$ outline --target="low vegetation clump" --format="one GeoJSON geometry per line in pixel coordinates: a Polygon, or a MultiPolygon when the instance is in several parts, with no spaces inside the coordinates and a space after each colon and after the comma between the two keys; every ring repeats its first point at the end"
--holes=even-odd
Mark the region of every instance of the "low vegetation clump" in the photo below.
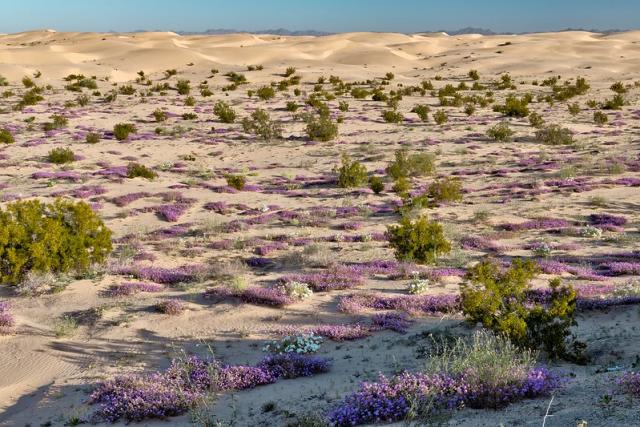
{"type": "Polygon", "coordinates": [[[535,134],[535,138],[537,142],[548,145],[570,145],[574,144],[573,133],[571,130],[562,127],[556,124],[553,124],[538,130],[535,134]]]}
{"type": "Polygon", "coordinates": [[[304,115],[304,119],[306,124],[306,132],[310,139],[314,141],[319,141],[326,142],[335,139],[338,135],[338,125],[331,118],[328,114],[321,113],[317,115],[311,114],[304,115]]]}
{"type": "Polygon", "coordinates": [[[49,162],[56,164],[63,164],[73,162],[75,159],[75,154],[71,149],[67,148],[63,148],[55,148],[49,151],[47,158],[49,162]]]}
{"type": "Polygon", "coordinates": [[[127,167],[127,178],[135,178],[139,177],[151,180],[155,179],[158,175],[156,172],[143,165],[139,163],[130,163],[127,167]]]}
{"type": "Polygon", "coordinates": [[[113,131],[115,138],[119,141],[123,141],[128,139],[129,135],[133,133],[136,134],[137,130],[134,124],[128,123],[119,123],[114,126],[113,131]]]}
{"type": "Polygon", "coordinates": [[[529,112],[528,105],[530,101],[527,96],[519,98],[514,96],[510,96],[506,98],[504,105],[499,105],[494,107],[494,111],[499,112],[509,117],[515,117],[519,118],[528,116],[529,112]]]}
{"type": "Polygon", "coordinates": [[[455,177],[446,177],[442,179],[434,182],[429,187],[427,193],[429,198],[436,203],[445,202],[443,203],[452,202],[458,202],[462,200],[462,183],[460,179],[455,177]]]}
{"type": "Polygon", "coordinates": [[[401,113],[396,110],[386,110],[388,111],[384,111],[382,115],[385,122],[389,123],[393,123],[397,124],[401,123],[404,119],[404,117],[401,113]]]}
{"type": "Polygon", "coordinates": [[[239,175],[229,174],[225,176],[225,179],[228,185],[233,188],[237,190],[243,190],[246,184],[246,177],[243,175],[239,175]]]}
{"type": "Polygon", "coordinates": [[[43,126],[44,130],[46,131],[50,131],[60,129],[67,127],[68,123],[68,119],[61,115],[55,114],[51,116],[51,122],[46,122],[43,126]]]}
{"type": "Polygon", "coordinates": [[[409,154],[408,150],[404,149],[395,151],[395,160],[387,166],[386,171],[392,179],[396,180],[402,178],[425,176],[435,173],[435,155],[428,153],[421,153],[409,154]]]}
{"type": "Polygon", "coordinates": [[[603,125],[608,123],[608,118],[607,114],[601,111],[595,111],[593,115],[593,119],[594,123],[599,125],[603,125]]]}
{"type": "Polygon", "coordinates": [[[415,105],[411,111],[411,112],[416,113],[422,122],[428,122],[430,109],[427,105],[421,104],[417,105],[415,105]]]}
{"type": "Polygon", "coordinates": [[[263,86],[256,90],[255,94],[262,100],[267,100],[271,99],[275,97],[275,91],[273,87],[269,86],[263,86]]]}
{"type": "Polygon", "coordinates": [[[13,144],[15,141],[13,134],[7,129],[6,128],[2,128],[1,130],[0,128],[0,143],[5,144],[13,144]]]}
{"type": "Polygon", "coordinates": [[[19,201],[8,204],[5,209],[0,211],[0,283],[16,285],[30,272],[49,272],[60,273],[70,271],[84,272],[92,265],[104,262],[111,251],[111,233],[101,220],[85,202],[73,202],[57,198],[53,203],[46,204],[36,200],[19,201]]]}
{"type": "Polygon", "coordinates": [[[354,426],[379,422],[415,421],[420,423],[465,407],[498,409],[523,399],[547,396],[563,385],[563,379],[545,368],[536,368],[534,355],[513,345],[506,339],[483,332],[477,332],[471,339],[459,338],[450,344],[435,342],[438,352],[431,354],[424,370],[416,373],[405,372],[389,378],[381,374],[377,382],[363,382],[359,390],[347,396],[335,407],[328,412],[327,417],[331,425],[339,427],[354,426]]]}
{"type": "Polygon", "coordinates": [[[516,259],[506,271],[502,271],[498,265],[489,261],[483,261],[468,271],[465,282],[462,287],[461,300],[462,309],[468,321],[474,324],[479,323],[498,334],[502,334],[517,346],[538,350],[544,350],[550,358],[560,358],[585,363],[584,344],[571,337],[571,327],[576,325],[574,314],[576,303],[576,293],[571,286],[562,286],[559,279],[554,279],[549,282],[548,300],[546,304],[531,304],[527,297],[531,281],[539,270],[533,262],[516,259]]]}
{"type": "Polygon", "coordinates": [[[503,142],[507,142],[511,140],[514,134],[513,130],[509,126],[508,122],[502,122],[493,126],[487,130],[487,136],[492,139],[496,141],[503,142]]]}
{"type": "Polygon", "coordinates": [[[267,112],[261,109],[256,109],[251,115],[251,116],[242,120],[243,131],[259,136],[263,140],[268,141],[282,137],[282,127],[280,123],[272,120],[267,112]]]}
{"type": "Polygon", "coordinates": [[[95,144],[99,142],[100,140],[100,136],[98,133],[90,132],[85,137],[85,142],[88,144],[95,144]]]}
{"type": "Polygon", "coordinates": [[[360,163],[356,161],[352,161],[347,155],[343,155],[341,167],[338,170],[338,186],[342,188],[348,188],[359,187],[363,185],[367,182],[368,177],[366,168],[360,163]]]}
{"type": "Polygon", "coordinates": [[[451,245],[444,235],[444,230],[441,224],[435,221],[428,220],[426,216],[422,216],[414,221],[412,221],[407,217],[403,217],[398,225],[389,226],[387,230],[387,235],[390,245],[395,251],[396,258],[402,261],[412,261],[422,264],[431,264],[435,263],[438,257],[451,251],[451,245]]]}
{"type": "Polygon", "coordinates": [[[213,111],[214,115],[223,123],[234,123],[236,119],[236,113],[229,105],[229,104],[224,101],[219,101],[215,103],[213,111]]]}

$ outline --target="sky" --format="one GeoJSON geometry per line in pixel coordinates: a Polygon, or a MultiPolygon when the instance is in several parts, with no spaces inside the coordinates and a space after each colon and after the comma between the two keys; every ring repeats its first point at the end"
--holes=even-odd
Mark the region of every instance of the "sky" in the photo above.
{"type": "Polygon", "coordinates": [[[367,31],[401,32],[405,33],[442,30],[453,30],[465,27],[487,28],[497,32],[517,32],[550,31],[569,28],[602,29],[640,29],[640,0],[431,0],[172,0],[0,0],[0,33],[11,33],[45,28],[60,31],[132,31],[136,30],[201,31],[220,28],[253,31],[280,28],[291,30],[314,30],[332,32],[367,31]]]}

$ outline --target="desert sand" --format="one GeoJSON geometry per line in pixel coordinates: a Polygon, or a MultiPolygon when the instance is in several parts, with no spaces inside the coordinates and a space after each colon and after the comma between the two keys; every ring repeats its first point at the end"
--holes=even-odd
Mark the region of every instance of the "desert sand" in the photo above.
{"type": "MultiPolygon", "coordinates": [[[[486,255],[504,259],[520,256],[538,259],[527,243],[546,242],[554,248],[549,258],[597,271],[599,257],[637,251],[640,219],[639,110],[640,31],[609,34],[571,32],[505,36],[426,34],[350,33],[319,37],[237,34],[214,36],[182,36],[169,32],[133,33],[67,33],[44,30],[0,36],[0,74],[14,93],[0,99],[0,126],[12,129],[16,142],[0,147],[0,198],[3,203],[35,197],[45,200],[61,195],[89,201],[114,234],[114,252],[107,271],[94,277],[61,279],[63,290],[36,296],[18,296],[10,286],[0,288],[0,298],[11,302],[15,325],[11,333],[0,337],[0,426],[64,425],[74,419],[87,420],[96,408],[86,401],[98,382],[118,374],[166,369],[172,357],[185,353],[207,354],[209,346],[223,363],[256,364],[264,354],[262,348],[281,325],[307,326],[365,321],[374,313],[346,314],[337,309],[341,296],[371,293],[406,294],[407,279],[367,273],[363,287],[314,294],[311,298],[279,309],[246,303],[234,298],[203,298],[203,291],[239,277],[252,286],[267,286],[286,274],[323,271],[335,265],[395,259],[385,240],[370,238],[398,220],[392,209],[398,198],[388,181],[381,196],[367,189],[337,189],[334,170],[344,152],[381,175],[399,147],[437,155],[437,176],[460,176],[464,190],[464,200],[429,210],[429,216],[442,222],[454,248],[436,267],[464,269],[486,255]],[[484,136],[488,128],[505,119],[488,105],[468,116],[458,107],[439,107],[437,96],[405,95],[398,106],[405,119],[401,124],[386,123],[380,118],[386,104],[345,94],[329,102],[333,116],[342,115],[338,138],[330,142],[308,142],[302,121],[284,108],[292,100],[305,109],[304,101],[320,77],[339,76],[345,83],[384,78],[386,72],[395,74],[386,90],[431,80],[436,89],[464,81],[472,68],[479,72],[481,83],[490,85],[506,72],[512,76],[518,93],[549,94],[550,88],[532,84],[560,74],[562,82],[582,75],[591,84],[590,92],[569,101],[580,103],[581,112],[570,116],[566,103],[531,102],[530,109],[573,131],[578,144],[567,148],[537,144],[527,119],[507,119],[515,133],[513,142],[495,142],[484,136]],[[169,268],[199,264],[225,270],[220,276],[190,283],[165,285],[161,292],[109,297],[109,286],[136,280],[114,273],[114,266],[133,264],[169,268]],[[519,223],[542,216],[584,225],[594,212],[625,217],[626,224],[595,239],[541,229],[521,233],[504,231],[500,224],[519,223]],[[283,138],[267,143],[245,133],[238,121],[260,107],[284,125],[283,138]],[[587,99],[602,101],[614,95],[608,87],[619,81],[630,86],[623,109],[608,112],[609,124],[594,125],[587,99]],[[68,74],[94,75],[100,92],[85,106],[64,106],[79,94],[63,90],[68,74]],[[189,107],[173,89],[140,97],[149,87],[135,83],[139,70],[155,84],[189,79],[196,104],[189,107]],[[286,67],[294,67],[302,82],[263,102],[246,92],[281,80],[286,67]],[[36,74],[32,81],[46,88],[44,101],[20,111],[12,109],[25,89],[20,79],[36,74]],[[105,173],[135,160],[159,173],[154,181],[105,173]],[[419,102],[447,112],[450,121],[443,125],[420,122],[410,109],[419,102]],[[236,123],[221,123],[211,112],[217,100],[226,100],[240,116],[236,123]],[[168,297],[182,300],[187,309],[176,317],[156,312],[153,305],[168,297]],[[54,147],[71,147],[77,160],[62,166],[49,164],[46,155],[54,147]],[[188,198],[186,210],[175,221],[158,214],[157,206],[188,198]],[[115,123],[134,122],[138,132],[125,142],[109,136],[115,123]],[[46,133],[41,127],[54,112],[68,117],[66,128],[46,133]],[[227,173],[245,174],[249,188],[230,192],[224,178],[227,173]],[[229,71],[245,74],[249,83],[235,90],[223,91],[229,71]],[[127,83],[138,90],[106,104],[101,97],[127,83]],[[276,219],[259,221],[237,230],[224,224],[274,213],[276,219]],[[469,236],[487,236],[496,246],[470,248],[462,245],[469,236]],[[113,198],[141,191],[146,196],[120,207],[113,198]],[[266,267],[250,267],[244,262],[255,256],[272,260],[266,267]],[[72,332],[60,333],[60,320],[75,318],[72,332]],[[87,131],[102,135],[99,144],[84,144],[87,131]],[[227,203],[223,213],[204,208],[214,201],[227,203]],[[295,212],[302,220],[277,219],[280,211],[295,212]],[[214,95],[202,97],[197,86],[205,81],[214,95]],[[161,108],[170,116],[159,124],[152,114],[161,108]],[[279,239],[285,242],[272,251],[260,249],[279,239]],[[346,113],[337,110],[339,99],[350,102],[346,113]],[[79,188],[95,186],[88,196],[73,192],[79,188]],[[182,120],[183,113],[197,113],[196,120],[182,120]],[[165,78],[167,69],[177,69],[177,76],[165,78]]],[[[361,340],[323,343],[318,354],[333,359],[331,372],[221,395],[211,405],[215,420],[240,426],[285,425],[306,412],[323,413],[362,382],[403,369],[417,370],[423,362],[416,356],[421,334],[439,329],[467,335],[471,329],[457,314],[414,315],[407,334],[380,330],[361,340]]],[[[621,370],[630,370],[640,351],[637,304],[578,313],[576,335],[588,343],[592,360],[587,367],[552,361],[550,366],[570,374],[571,380],[555,396],[547,426],[572,426],[582,418],[592,426],[640,425],[638,405],[615,393],[615,379],[621,370]]],[[[498,411],[465,409],[452,414],[447,426],[541,425],[549,399],[525,400],[498,411]]],[[[541,274],[537,286],[558,275],[575,286],[629,284],[637,274],[592,277],[568,271],[541,274]]],[[[434,294],[457,293],[462,277],[444,274],[429,288],[434,294]]],[[[190,425],[191,416],[183,415],[166,421],[146,420],[141,425],[190,425]]],[[[416,178],[414,188],[425,188],[434,177],[416,178]]],[[[497,105],[511,92],[492,89],[497,105]]]]}

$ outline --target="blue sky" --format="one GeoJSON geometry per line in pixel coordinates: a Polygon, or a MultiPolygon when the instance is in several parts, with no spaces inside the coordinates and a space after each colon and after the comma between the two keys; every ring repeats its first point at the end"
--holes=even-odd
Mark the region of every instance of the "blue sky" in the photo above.
{"type": "Polygon", "coordinates": [[[455,29],[470,26],[510,32],[557,30],[572,27],[607,29],[617,28],[628,29],[640,27],[640,0],[437,0],[225,0],[0,0],[0,33],[9,33],[41,28],[51,28],[61,31],[128,31],[146,29],[200,31],[212,28],[227,28],[253,31],[274,28],[297,30],[312,29],[333,32],[356,31],[384,31],[413,32],[444,29],[455,29]]]}

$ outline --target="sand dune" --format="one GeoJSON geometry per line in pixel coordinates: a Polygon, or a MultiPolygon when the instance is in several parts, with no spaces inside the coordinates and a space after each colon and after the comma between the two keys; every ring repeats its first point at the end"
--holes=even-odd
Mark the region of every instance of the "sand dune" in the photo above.
{"type": "Polygon", "coordinates": [[[14,80],[37,69],[43,72],[44,78],[57,79],[71,72],[108,75],[116,80],[129,79],[141,68],[149,74],[193,63],[194,70],[206,70],[214,66],[236,67],[251,64],[277,64],[301,62],[306,65],[366,65],[370,67],[391,68],[404,71],[416,68],[438,71],[473,68],[489,72],[498,72],[508,69],[515,73],[564,72],[579,74],[603,73],[614,75],[624,75],[637,71],[637,62],[640,57],[640,32],[636,31],[606,35],[581,31],[510,36],[483,36],[475,34],[448,37],[445,33],[430,33],[409,35],[394,33],[347,33],[317,37],[310,36],[284,37],[271,35],[237,34],[206,36],[183,36],[170,32],[154,32],[119,34],[81,33],[65,33],[48,30],[0,35],[0,74],[14,80]],[[612,61],[612,53],[618,60],[612,61]]]}

